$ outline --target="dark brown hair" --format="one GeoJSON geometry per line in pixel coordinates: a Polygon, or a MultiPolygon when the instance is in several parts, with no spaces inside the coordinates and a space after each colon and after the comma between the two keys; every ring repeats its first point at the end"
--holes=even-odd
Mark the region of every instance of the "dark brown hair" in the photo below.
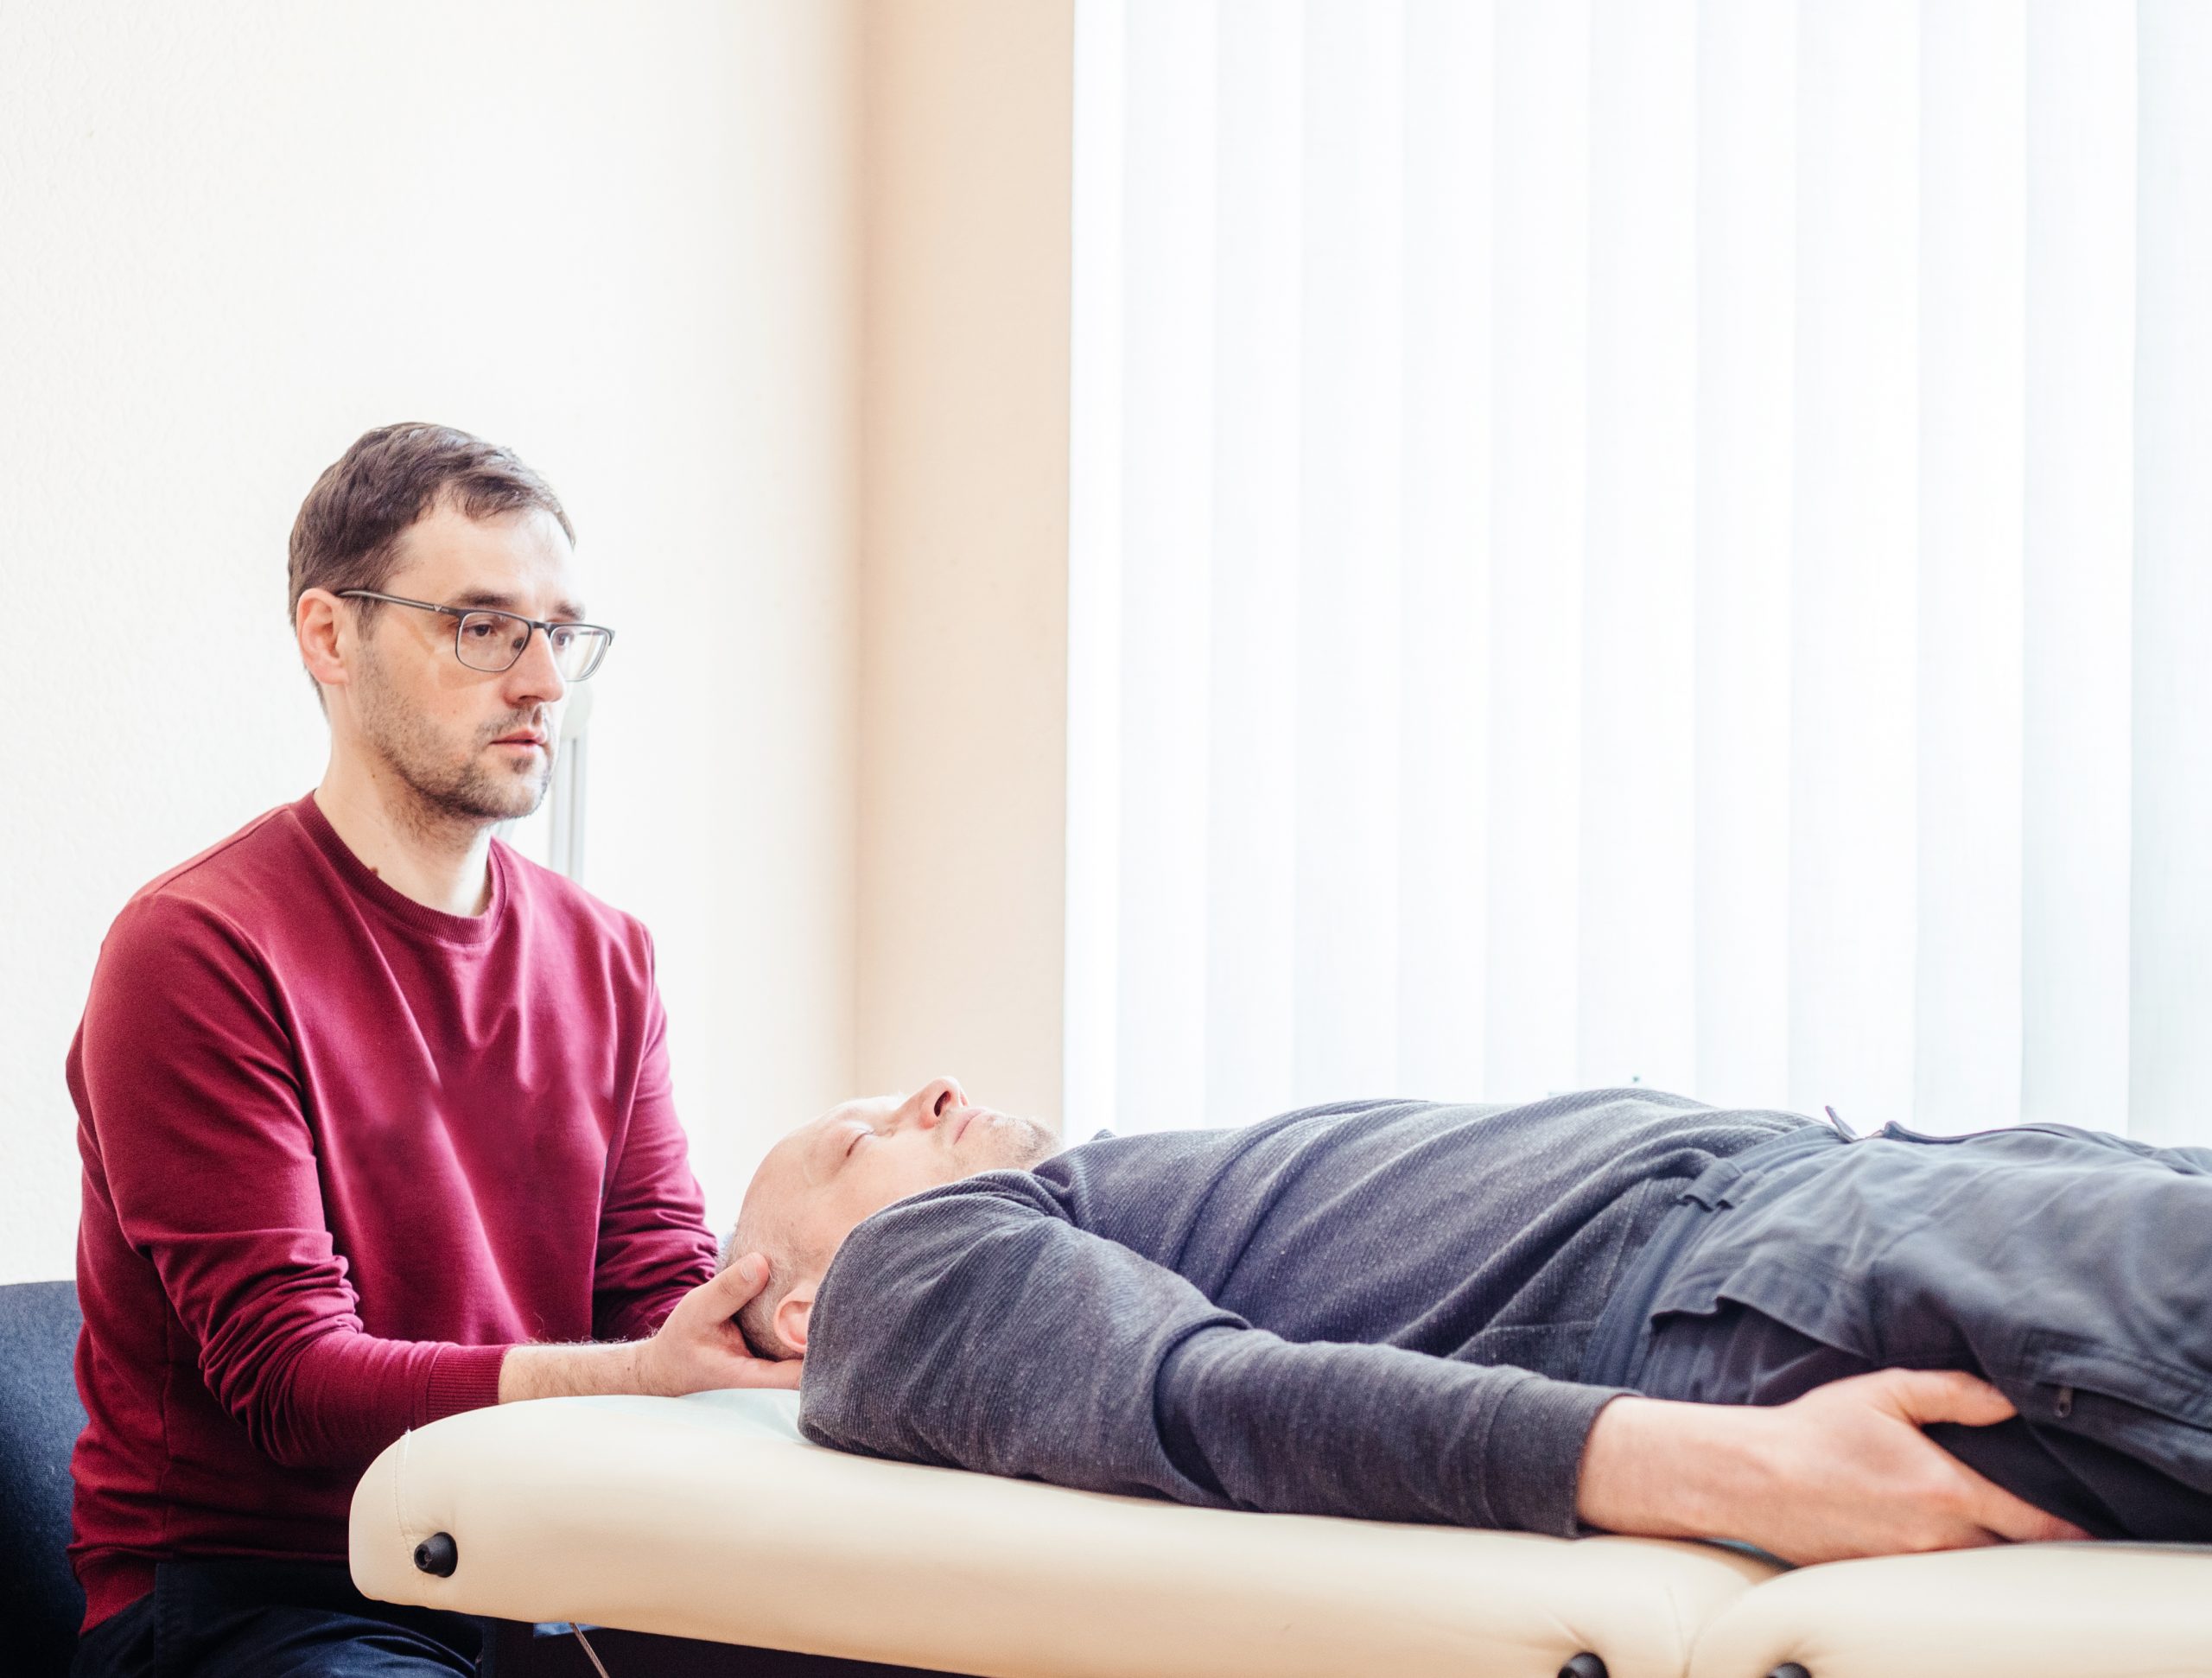
{"type": "MultiPolygon", "coordinates": [[[[575,532],[549,484],[510,450],[450,427],[404,422],[371,429],[321,474],[302,503],[289,537],[288,609],[296,621],[298,600],[308,588],[381,589],[394,567],[401,533],[445,499],[474,520],[535,508],[550,514],[573,543],[575,532]]],[[[365,618],[378,604],[362,601],[365,618]]]]}

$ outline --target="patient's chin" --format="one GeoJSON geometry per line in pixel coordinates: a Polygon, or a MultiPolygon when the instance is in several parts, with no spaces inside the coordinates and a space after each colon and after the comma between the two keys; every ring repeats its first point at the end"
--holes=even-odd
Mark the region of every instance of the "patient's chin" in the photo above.
{"type": "Polygon", "coordinates": [[[1025,1118],[1009,1118],[1005,1124],[1007,1160],[1006,1165],[1015,1168],[1027,1169],[1039,1163],[1058,1149],[1058,1139],[1050,1129],[1035,1121],[1025,1118]]]}

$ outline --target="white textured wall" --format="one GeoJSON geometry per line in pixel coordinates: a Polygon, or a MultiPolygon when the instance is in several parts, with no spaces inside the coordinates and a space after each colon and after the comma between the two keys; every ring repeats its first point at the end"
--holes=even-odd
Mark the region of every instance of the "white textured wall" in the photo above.
{"type": "Polygon", "coordinates": [[[0,595],[12,627],[0,660],[0,1281],[68,1274],[78,1198],[73,1121],[61,1070],[103,929],[137,885],[318,779],[324,734],[284,623],[284,537],[314,475],[365,427],[400,417],[446,421],[512,444],[553,480],[579,526],[591,607],[622,635],[596,687],[587,884],[645,918],[658,937],[682,1107],[717,1217],[732,1215],[744,1171],[776,1128],[845,1092],[854,1067],[855,452],[858,13],[849,3],[149,6],[18,0],[0,10],[0,595]]]}

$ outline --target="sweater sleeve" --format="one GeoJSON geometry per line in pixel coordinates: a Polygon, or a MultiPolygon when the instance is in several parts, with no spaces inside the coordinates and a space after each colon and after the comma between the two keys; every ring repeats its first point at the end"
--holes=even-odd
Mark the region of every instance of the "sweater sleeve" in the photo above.
{"type": "Polygon", "coordinates": [[[1051,1193],[1027,1174],[999,1172],[903,1201],[856,1228],[834,1261],[816,1302],[803,1376],[800,1427],[817,1443],[890,1458],[1217,1506],[1515,1529],[1572,1536],[1579,1462],[1590,1425],[1616,1390],[1557,1382],[1520,1369],[1470,1364],[1382,1345],[1288,1342],[1213,1306],[1185,1279],[1127,1249],[1072,1226],[1051,1193]]]}
{"type": "Polygon", "coordinates": [[[210,1391],[264,1453],[287,1467],[358,1467],[409,1427],[495,1401],[505,1347],[389,1340],[367,1335],[325,1216],[315,1155],[279,997],[248,940],[213,912],[157,894],[137,900],[119,917],[101,950],[81,1032],[81,1095],[108,1193],[125,1240],[149,1255],[210,1391]]]}
{"type": "Polygon", "coordinates": [[[600,1220],[594,1282],[594,1338],[604,1340],[634,1339],[650,1335],[686,1292],[712,1278],[716,1249],[705,1223],[703,1198],[689,1162],[688,1143],[676,1115],[671,1085],[664,1012],[656,988],[648,980],[646,1032],[629,1117],[620,1147],[612,1161],[600,1220]]]}

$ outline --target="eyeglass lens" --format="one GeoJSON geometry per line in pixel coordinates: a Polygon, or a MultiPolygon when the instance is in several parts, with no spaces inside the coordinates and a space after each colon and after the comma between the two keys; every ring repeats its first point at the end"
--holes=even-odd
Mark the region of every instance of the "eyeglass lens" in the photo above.
{"type": "MultiPolygon", "coordinates": [[[[512,667],[523,656],[533,627],[526,620],[499,612],[474,612],[463,616],[458,622],[456,651],[462,664],[487,672],[503,671],[512,667]]],[[[609,632],[594,626],[562,625],[546,632],[557,670],[564,681],[582,680],[594,668],[610,640],[609,632]]]]}

